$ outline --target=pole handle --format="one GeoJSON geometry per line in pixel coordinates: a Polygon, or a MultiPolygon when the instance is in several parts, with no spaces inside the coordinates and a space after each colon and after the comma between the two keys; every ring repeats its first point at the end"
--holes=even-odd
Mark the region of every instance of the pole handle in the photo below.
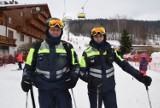
{"type": "Polygon", "coordinates": [[[148,90],[148,86],[145,85],[147,92],[148,90]]]}

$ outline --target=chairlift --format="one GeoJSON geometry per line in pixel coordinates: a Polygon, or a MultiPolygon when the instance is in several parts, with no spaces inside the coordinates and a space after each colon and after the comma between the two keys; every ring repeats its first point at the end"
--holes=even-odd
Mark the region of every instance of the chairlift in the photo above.
{"type": "Polygon", "coordinates": [[[82,7],[83,11],[82,13],[78,13],[77,16],[79,18],[86,18],[86,14],[84,12],[84,7],[82,7]]]}
{"type": "Polygon", "coordinates": [[[67,22],[69,19],[67,17],[63,17],[62,21],[65,22],[67,22]]]}
{"type": "Polygon", "coordinates": [[[86,17],[85,13],[78,13],[77,17],[78,15],[78,18],[85,18],[86,17]]]}
{"type": "Polygon", "coordinates": [[[70,16],[64,16],[62,19],[63,22],[66,23],[64,22],[68,22],[73,18],[70,16]]]}

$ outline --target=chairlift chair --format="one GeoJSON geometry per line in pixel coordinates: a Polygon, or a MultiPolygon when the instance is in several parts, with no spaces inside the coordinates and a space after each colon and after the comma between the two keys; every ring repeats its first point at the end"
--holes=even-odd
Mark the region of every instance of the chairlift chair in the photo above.
{"type": "Polygon", "coordinates": [[[85,18],[86,17],[85,13],[78,13],[77,17],[80,18],[85,18]]]}
{"type": "Polygon", "coordinates": [[[66,17],[65,16],[62,20],[63,22],[67,22],[69,19],[66,17]]]}
{"type": "Polygon", "coordinates": [[[86,16],[84,12],[84,7],[82,7],[83,12],[82,13],[78,13],[77,17],[80,18],[86,18],[86,16]]]}

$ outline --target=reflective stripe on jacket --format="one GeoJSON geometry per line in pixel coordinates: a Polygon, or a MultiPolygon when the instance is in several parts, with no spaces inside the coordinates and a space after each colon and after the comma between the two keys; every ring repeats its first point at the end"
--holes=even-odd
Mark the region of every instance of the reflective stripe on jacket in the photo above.
{"type": "Polygon", "coordinates": [[[80,67],[83,68],[87,68],[90,75],[98,78],[102,78],[102,77],[104,74],[107,75],[103,77],[108,78],[114,75],[114,69],[113,65],[109,64],[108,65],[106,61],[105,58],[106,60],[107,51],[103,52],[102,56],[101,54],[100,56],[100,52],[96,49],[93,47],[89,47],[84,53],[80,62],[80,67]],[[103,64],[104,66],[102,70],[102,63],[106,63],[104,64],[103,64]],[[103,70],[104,69],[105,69],[104,72],[102,72],[103,70]],[[104,58],[102,61],[101,58],[104,58]],[[84,56],[85,55],[87,56],[84,56]]]}
{"type": "Polygon", "coordinates": [[[137,79],[139,79],[141,76],[140,72],[134,68],[127,62],[123,59],[119,55],[116,50],[111,49],[110,47],[109,43],[108,46],[106,45],[107,48],[102,52],[94,47],[95,46],[90,45],[83,53],[82,57],[79,64],[80,64],[80,77],[83,81],[88,82],[88,90],[96,90],[98,89],[94,87],[92,83],[90,83],[90,78],[91,80],[97,78],[99,79],[101,84],[102,84],[101,88],[101,92],[106,92],[110,90],[115,88],[115,87],[114,68],[112,62],[112,60],[116,62],[123,70],[130,74],[137,79]],[[108,53],[111,51],[107,49],[110,49],[112,50],[112,54],[108,53]],[[110,55],[112,56],[109,56],[110,55]]]}
{"type": "Polygon", "coordinates": [[[68,45],[70,45],[71,49],[71,60],[68,60],[67,56],[67,52],[64,47],[62,42],[61,42],[57,45],[49,45],[47,42],[43,41],[40,46],[39,51],[38,49],[37,59],[36,59],[33,57],[35,49],[34,48],[34,47],[31,48],[27,57],[26,63],[25,67],[26,71],[33,71],[34,67],[33,65],[35,61],[36,62],[35,69],[35,85],[37,88],[44,89],[57,88],[61,88],[63,89],[67,87],[66,81],[65,81],[69,74],[68,70],[69,71],[70,71],[69,64],[73,65],[71,66],[73,67],[77,65],[77,60],[74,49],[73,48],[71,44],[68,43],[68,45]],[[68,62],[71,61],[71,63],[68,62]]]}

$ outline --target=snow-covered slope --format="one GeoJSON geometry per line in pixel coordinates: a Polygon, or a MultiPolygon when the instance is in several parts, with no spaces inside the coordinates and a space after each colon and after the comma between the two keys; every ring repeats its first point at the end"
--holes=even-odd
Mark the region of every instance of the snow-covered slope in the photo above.
{"type": "MultiPolygon", "coordinates": [[[[146,90],[143,84],[139,82],[135,79],[133,78],[125,72],[122,71],[118,66],[119,65],[114,64],[115,70],[116,87],[117,99],[118,107],[121,108],[150,108],[146,90]]],[[[13,71],[13,70],[18,68],[18,64],[8,64],[8,65],[1,67],[0,68],[0,86],[1,84],[0,93],[0,108],[25,108],[26,102],[26,93],[24,93],[21,89],[20,83],[22,74],[22,71],[13,71]]],[[[152,108],[160,108],[160,101],[159,103],[160,97],[160,73],[153,71],[149,70],[148,69],[147,74],[152,77],[153,81],[152,84],[149,88],[149,94],[152,105],[152,108]]],[[[79,80],[76,86],[73,90],[74,91],[74,95],[77,106],[77,108],[89,108],[89,103],[87,91],[87,85],[84,81],[79,80]]],[[[86,37],[74,37],[71,35],[72,40],[71,43],[73,44],[75,49],[78,54],[79,58],[80,58],[83,51],[86,47],[90,39],[86,37]]],[[[34,92],[36,103],[37,108],[39,108],[38,101],[37,89],[35,88],[34,87],[34,92]]],[[[31,98],[29,93],[28,102],[28,108],[32,108],[31,98]]],[[[130,63],[134,66],[136,64],[132,63],[130,63]]],[[[64,40],[66,40],[66,37],[63,37],[64,40]]]]}

